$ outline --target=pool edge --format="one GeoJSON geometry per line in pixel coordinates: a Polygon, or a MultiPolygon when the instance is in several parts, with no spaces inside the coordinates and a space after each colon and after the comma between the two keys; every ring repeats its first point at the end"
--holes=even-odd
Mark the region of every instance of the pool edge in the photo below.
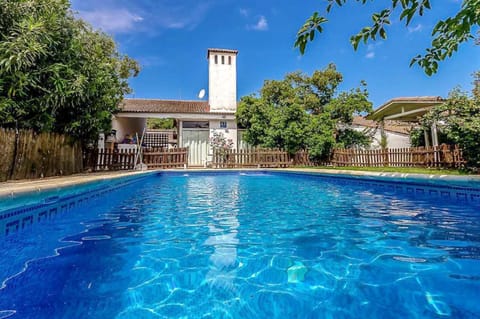
{"type": "Polygon", "coordinates": [[[359,178],[376,179],[384,181],[389,181],[406,182],[410,181],[430,183],[438,183],[438,185],[455,186],[480,188],[480,175],[449,175],[429,174],[407,173],[380,172],[362,171],[357,171],[337,169],[319,169],[297,168],[245,168],[223,169],[199,168],[178,169],[160,170],[159,172],[199,172],[197,173],[206,172],[214,173],[215,171],[222,172],[233,172],[237,171],[242,172],[248,171],[257,172],[271,172],[294,173],[317,175],[333,177],[337,176],[354,179],[359,178]]]}
{"type": "Polygon", "coordinates": [[[100,181],[114,180],[126,177],[140,176],[146,176],[159,173],[157,170],[152,170],[148,171],[131,171],[100,173],[76,175],[70,176],[54,177],[45,179],[21,181],[9,181],[0,183],[0,200],[5,197],[21,195],[24,195],[35,192],[41,192],[56,189],[60,189],[97,182],[100,181]]]}
{"type": "Polygon", "coordinates": [[[10,181],[0,183],[0,199],[6,196],[19,195],[85,184],[98,181],[113,180],[130,176],[154,175],[163,172],[227,172],[244,171],[285,172],[309,174],[328,176],[341,176],[353,178],[364,178],[395,181],[400,181],[414,180],[420,182],[438,182],[443,185],[451,185],[456,183],[460,183],[464,186],[480,188],[480,176],[465,175],[467,176],[457,175],[419,174],[384,172],[356,171],[337,169],[319,169],[297,168],[254,168],[222,169],[200,168],[190,168],[188,169],[173,169],[161,170],[110,172],[98,174],[84,174],[80,175],[56,177],[38,180],[18,181],[10,181]]]}

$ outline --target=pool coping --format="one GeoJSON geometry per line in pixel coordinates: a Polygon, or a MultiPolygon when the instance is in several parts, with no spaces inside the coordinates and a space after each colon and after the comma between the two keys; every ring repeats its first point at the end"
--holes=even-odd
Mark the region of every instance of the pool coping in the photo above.
{"type": "Polygon", "coordinates": [[[38,192],[55,189],[60,189],[72,186],[81,185],[101,181],[114,180],[130,176],[137,176],[139,177],[145,175],[154,174],[159,171],[123,171],[95,173],[79,174],[67,176],[59,176],[33,180],[9,181],[0,183],[0,198],[7,196],[26,194],[34,192],[38,192]]]}
{"type": "MultiPolygon", "coordinates": [[[[293,168],[287,168],[282,171],[313,173],[332,176],[343,175],[347,177],[362,177],[377,178],[383,180],[401,181],[405,180],[421,182],[443,182],[440,184],[448,184],[458,182],[466,184],[477,184],[480,189],[480,175],[455,175],[447,174],[443,175],[439,174],[430,174],[408,173],[383,172],[361,171],[334,169],[307,169],[303,168],[299,169],[293,168]]],[[[279,169],[273,169],[274,171],[279,169]]]]}
{"type": "Polygon", "coordinates": [[[131,176],[139,176],[164,172],[218,172],[251,171],[284,172],[334,176],[341,175],[345,177],[357,178],[361,177],[375,179],[396,181],[401,182],[402,180],[409,181],[414,180],[418,182],[439,182],[443,185],[449,185],[456,186],[455,183],[460,183],[464,186],[471,187],[480,188],[480,176],[468,175],[449,175],[427,174],[394,173],[390,172],[357,171],[337,169],[319,169],[297,168],[249,168],[227,169],[195,168],[190,168],[186,169],[171,169],[140,171],[131,171],[92,173],[58,177],[53,177],[35,180],[10,181],[0,183],[0,197],[16,195],[47,190],[56,189],[98,181],[113,180],[124,177],[131,176]]]}
{"type": "MultiPolygon", "coordinates": [[[[312,175],[318,175],[331,177],[340,176],[347,178],[358,178],[377,179],[382,181],[403,182],[420,182],[432,183],[441,182],[437,185],[472,187],[473,186],[480,189],[480,175],[452,175],[405,173],[383,172],[359,171],[336,169],[299,168],[243,168],[227,169],[191,168],[186,171],[201,172],[213,172],[218,171],[222,172],[235,171],[274,172],[281,172],[300,173],[312,175]]],[[[160,170],[160,172],[164,171],[177,172],[186,172],[182,169],[171,169],[169,170],[160,170]]]]}

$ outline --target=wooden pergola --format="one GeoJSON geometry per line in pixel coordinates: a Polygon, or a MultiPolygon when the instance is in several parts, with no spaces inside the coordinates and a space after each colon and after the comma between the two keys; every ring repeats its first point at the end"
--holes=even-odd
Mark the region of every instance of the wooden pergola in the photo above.
{"type": "MultiPolygon", "coordinates": [[[[390,100],[368,115],[365,119],[373,120],[379,122],[382,134],[383,134],[384,122],[386,120],[391,120],[403,122],[418,122],[420,117],[421,117],[433,108],[433,107],[444,103],[445,101],[441,96],[423,96],[421,97],[403,97],[395,98],[390,100]]],[[[431,128],[431,138],[433,146],[438,146],[438,137],[437,126],[435,122],[431,128]]],[[[426,130],[424,133],[426,146],[430,146],[430,139],[426,130]]]]}

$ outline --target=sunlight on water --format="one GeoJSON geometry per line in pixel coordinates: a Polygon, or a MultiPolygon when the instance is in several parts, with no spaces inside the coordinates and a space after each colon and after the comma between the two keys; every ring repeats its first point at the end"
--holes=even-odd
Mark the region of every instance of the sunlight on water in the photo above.
{"type": "Polygon", "coordinates": [[[6,284],[0,291],[0,318],[113,318],[122,319],[145,318],[434,318],[442,317],[473,318],[479,314],[478,292],[480,288],[480,218],[476,207],[454,202],[438,202],[351,183],[295,175],[240,172],[235,174],[163,174],[123,188],[87,207],[77,208],[48,222],[34,224],[29,230],[0,239],[0,281],[6,284]]]}

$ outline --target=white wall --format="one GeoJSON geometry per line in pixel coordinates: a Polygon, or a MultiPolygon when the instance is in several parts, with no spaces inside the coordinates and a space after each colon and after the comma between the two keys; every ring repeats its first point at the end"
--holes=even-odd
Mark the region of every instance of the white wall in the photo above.
{"type": "Polygon", "coordinates": [[[146,125],[147,119],[145,118],[138,118],[116,117],[114,116],[112,123],[112,129],[118,130],[116,134],[116,139],[119,143],[123,140],[126,134],[130,134],[133,138],[135,135],[136,132],[140,139],[146,125]]]}
{"type": "MultiPolygon", "coordinates": [[[[410,138],[408,135],[401,134],[388,131],[385,131],[387,138],[387,147],[390,148],[407,148],[411,147],[410,138]]],[[[372,148],[378,149],[380,148],[380,144],[379,143],[381,139],[381,135],[379,131],[374,135],[371,145],[372,148]]]]}
{"type": "Polygon", "coordinates": [[[249,144],[244,140],[243,135],[244,135],[246,130],[237,130],[237,149],[242,150],[246,150],[254,148],[255,147],[249,144]]]}
{"type": "MultiPolygon", "coordinates": [[[[406,148],[411,147],[410,139],[409,135],[397,133],[389,131],[385,131],[387,138],[387,148],[406,148]]],[[[380,145],[381,137],[380,129],[366,128],[371,131],[375,130],[374,131],[372,141],[370,145],[370,149],[380,149],[380,145]]],[[[361,132],[365,131],[366,127],[360,126],[354,126],[353,129],[361,132]]]]}
{"type": "Polygon", "coordinates": [[[209,94],[208,96],[211,112],[226,111],[236,112],[237,103],[236,62],[236,54],[211,51],[209,53],[209,94]],[[228,58],[231,57],[231,65],[228,64],[228,58]],[[215,64],[215,54],[217,57],[217,64],[215,64]],[[224,58],[224,64],[222,64],[222,55],[224,58]]]}

